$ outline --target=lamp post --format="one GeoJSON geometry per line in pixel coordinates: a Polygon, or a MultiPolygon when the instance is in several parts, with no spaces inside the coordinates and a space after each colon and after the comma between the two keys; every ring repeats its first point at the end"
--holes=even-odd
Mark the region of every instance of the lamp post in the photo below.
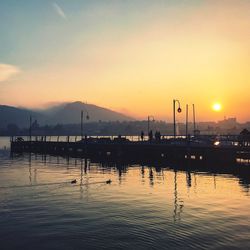
{"type": "Polygon", "coordinates": [[[188,137],[188,104],[186,104],[186,140],[188,137]]]}
{"type": "Polygon", "coordinates": [[[32,137],[31,139],[32,133],[32,117],[30,114],[29,123],[29,139],[31,143],[31,141],[32,137]]]}
{"type": "Polygon", "coordinates": [[[148,123],[147,121],[148,129],[148,135],[149,137],[150,125],[150,121],[154,122],[155,120],[154,121],[154,116],[150,115],[148,117],[148,123]]]}
{"type": "Polygon", "coordinates": [[[178,107],[177,112],[180,113],[181,113],[182,110],[181,109],[179,100],[173,99],[173,119],[174,133],[174,139],[176,136],[176,102],[178,103],[178,107]]]}
{"type": "Polygon", "coordinates": [[[84,118],[83,113],[86,112],[86,120],[89,120],[89,115],[87,111],[85,110],[81,110],[81,141],[83,138],[83,116],[84,118]]]}
{"type": "Polygon", "coordinates": [[[193,131],[195,137],[196,131],[196,123],[195,110],[195,106],[193,103],[192,107],[193,105],[193,131]]]}

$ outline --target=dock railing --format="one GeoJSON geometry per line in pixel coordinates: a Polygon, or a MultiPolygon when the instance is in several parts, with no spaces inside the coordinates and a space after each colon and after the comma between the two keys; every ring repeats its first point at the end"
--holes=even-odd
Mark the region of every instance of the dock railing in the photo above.
{"type": "Polygon", "coordinates": [[[185,135],[180,135],[175,137],[175,139],[173,135],[168,135],[164,134],[159,138],[153,138],[151,141],[148,136],[140,137],[142,136],[134,135],[130,136],[126,135],[100,136],[86,136],[82,139],[80,135],[76,135],[64,136],[58,135],[50,136],[46,135],[20,136],[11,136],[10,139],[11,142],[19,141],[44,142],[79,142],[87,140],[93,142],[103,141],[118,142],[137,142],[144,143],[148,142],[178,144],[182,143],[201,144],[206,144],[210,145],[213,144],[216,146],[239,146],[250,147],[250,141],[245,140],[241,136],[237,135],[208,135],[190,136],[186,137],[185,135]]]}

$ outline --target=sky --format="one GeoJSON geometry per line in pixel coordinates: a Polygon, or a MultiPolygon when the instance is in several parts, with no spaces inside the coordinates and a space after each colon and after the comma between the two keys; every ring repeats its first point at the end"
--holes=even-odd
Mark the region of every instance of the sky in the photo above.
{"type": "MultiPolygon", "coordinates": [[[[183,112],[187,104],[195,104],[197,121],[221,120],[225,117],[236,117],[241,123],[250,119],[250,0],[114,0],[42,0],[0,0],[0,104],[27,107],[44,107],[50,104],[68,101],[81,101],[98,105],[142,119],[152,114],[156,119],[169,121],[172,117],[173,99],[179,99],[183,112]],[[211,107],[216,103],[220,103],[222,108],[216,112],[211,107]]],[[[185,111],[176,116],[178,121],[184,121],[185,111]]]]}

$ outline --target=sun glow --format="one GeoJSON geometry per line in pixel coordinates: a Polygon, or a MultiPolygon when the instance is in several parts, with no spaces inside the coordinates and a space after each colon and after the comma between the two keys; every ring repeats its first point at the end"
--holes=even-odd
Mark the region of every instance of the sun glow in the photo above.
{"type": "Polygon", "coordinates": [[[220,103],[214,103],[212,107],[214,111],[218,112],[221,111],[222,107],[220,103]]]}

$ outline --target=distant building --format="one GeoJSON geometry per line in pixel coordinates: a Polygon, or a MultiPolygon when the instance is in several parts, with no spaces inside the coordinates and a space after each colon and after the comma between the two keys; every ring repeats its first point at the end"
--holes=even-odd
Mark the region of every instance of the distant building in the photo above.
{"type": "Polygon", "coordinates": [[[237,121],[237,119],[235,118],[224,118],[224,120],[218,121],[218,126],[224,129],[227,129],[236,128],[238,124],[237,121]]]}

